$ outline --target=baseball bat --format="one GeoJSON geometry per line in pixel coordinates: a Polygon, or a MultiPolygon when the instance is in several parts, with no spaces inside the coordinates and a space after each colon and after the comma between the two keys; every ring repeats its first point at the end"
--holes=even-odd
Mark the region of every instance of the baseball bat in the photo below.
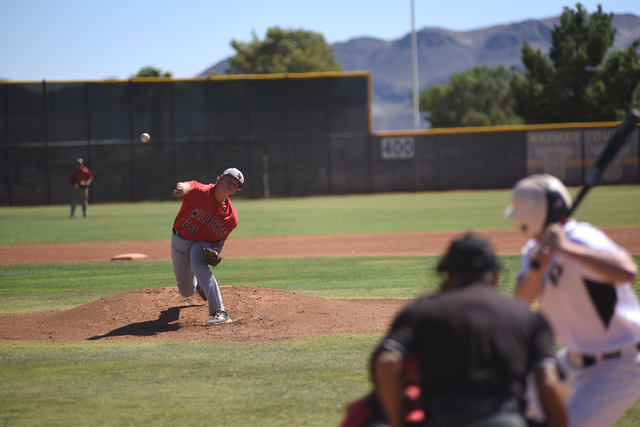
{"type": "Polygon", "coordinates": [[[636,109],[631,109],[622,123],[616,127],[605,148],[602,152],[594,165],[590,169],[585,178],[585,182],[573,204],[567,216],[571,216],[580,204],[582,200],[589,190],[594,187],[604,171],[615,156],[619,151],[626,141],[636,125],[640,122],[640,112],[636,109]]]}
{"type": "MultiPolygon", "coordinates": [[[[585,183],[578,195],[575,199],[567,215],[568,218],[573,214],[589,190],[595,186],[598,180],[606,168],[624,144],[633,130],[636,124],[640,123],[640,112],[636,109],[631,109],[622,123],[616,127],[607,144],[594,165],[590,169],[585,178],[585,183]]],[[[540,264],[539,260],[535,259],[531,261],[531,267],[535,269],[540,269],[540,264]]]]}

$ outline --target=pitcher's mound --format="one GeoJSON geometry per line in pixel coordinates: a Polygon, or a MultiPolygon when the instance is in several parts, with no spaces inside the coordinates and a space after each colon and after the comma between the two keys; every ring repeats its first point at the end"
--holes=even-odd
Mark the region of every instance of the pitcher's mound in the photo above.
{"type": "Polygon", "coordinates": [[[138,253],[128,253],[126,254],[122,254],[116,255],[111,258],[112,261],[133,260],[141,260],[146,259],[148,258],[146,254],[138,253]]]}
{"type": "Polygon", "coordinates": [[[187,298],[181,296],[176,287],[154,288],[127,292],[106,297],[68,310],[8,315],[0,316],[0,340],[172,340],[209,340],[251,342],[269,342],[310,335],[319,335],[358,332],[386,332],[395,315],[409,300],[393,299],[329,299],[288,291],[251,286],[222,286],[220,289],[226,309],[232,320],[231,324],[206,326],[206,322],[210,319],[208,305],[196,294],[187,298]]]}

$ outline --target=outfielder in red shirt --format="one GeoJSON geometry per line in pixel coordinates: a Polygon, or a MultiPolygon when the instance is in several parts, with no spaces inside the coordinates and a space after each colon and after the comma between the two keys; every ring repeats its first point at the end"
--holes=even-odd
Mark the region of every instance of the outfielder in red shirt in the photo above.
{"type": "Polygon", "coordinates": [[[232,321],[225,310],[217,281],[204,258],[201,247],[211,248],[220,253],[229,234],[238,224],[237,212],[228,197],[244,187],[244,175],[237,168],[228,168],[217,180],[216,184],[203,184],[196,181],[178,182],[173,192],[173,197],[183,197],[183,203],[174,222],[171,244],[171,255],[178,288],[181,295],[188,298],[197,291],[203,300],[208,301],[209,313],[212,317],[206,325],[231,323],[232,321]]]}
{"type": "Polygon", "coordinates": [[[82,207],[84,217],[88,218],[88,189],[93,179],[93,175],[89,169],[85,167],[82,158],[78,158],[76,161],[76,168],[73,172],[70,178],[70,182],[73,186],[71,211],[70,218],[74,218],[76,207],[79,201],[82,207]]]}

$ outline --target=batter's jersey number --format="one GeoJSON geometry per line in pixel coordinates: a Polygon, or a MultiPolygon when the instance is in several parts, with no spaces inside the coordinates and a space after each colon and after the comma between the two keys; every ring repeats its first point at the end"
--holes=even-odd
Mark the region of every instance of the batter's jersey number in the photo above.
{"type": "Polygon", "coordinates": [[[382,159],[410,159],[415,157],[415,143],[413,137],[385,137],[381,139],[381,155],[382,159]]]}

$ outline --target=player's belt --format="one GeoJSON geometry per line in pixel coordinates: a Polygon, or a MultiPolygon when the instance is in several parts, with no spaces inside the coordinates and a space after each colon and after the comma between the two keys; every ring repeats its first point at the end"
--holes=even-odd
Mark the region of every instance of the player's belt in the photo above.
{"type": "MultiPolygon", "coordinates": [[[[600,361],[614,359],[619,359],[625,351],[625,349],[620,349],[615,351],[594,355],[589,355],[569,352],[568,358],[571,363],[575,365],[583,367],[587,367],[591,366],[600,361]]],[[[634,345],[627,348],[632,349],[636,352],[640,352],[640,341],[634,345]]]]}
{"type": "Polygon", "coordinates": [[[180,235],[174,227],[172,227],[172,233],[177,236],[180,237],[181,237],[180,235]]]}

